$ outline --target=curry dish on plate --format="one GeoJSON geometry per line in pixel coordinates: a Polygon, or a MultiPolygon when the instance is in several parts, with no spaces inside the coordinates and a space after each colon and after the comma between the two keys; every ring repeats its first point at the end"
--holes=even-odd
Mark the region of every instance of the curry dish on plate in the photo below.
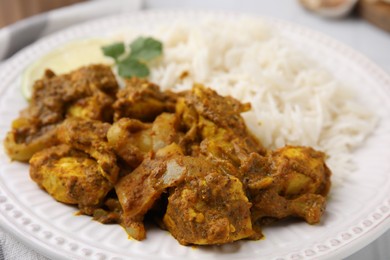
{"type": "Polygon", "coordinates": [[[60,76],[47,69],[43,78],[35,82],[32,97],[28,106],[12,124],[12,128],[7,135],[4,144],[7,153],[11,159],[30,163],[30,177],[43,189],[59,202],[76,205],[81,214],[89,215],[103,223],[117,223],[123,226],[130,238],[145,240],[146,234],[144,223],[145,218],[154,220],[161,228],[167,230],[183,245],[201,245],[222,244],[244,239],[258,239],[262,237],[261,227],[277,220],[289,217],[298,217],[310,224],[318,223],[325,209],[331,173],[325,162],[325,154],[310,147],[287,146],[274,150],[267,150],[248,130],[240,114],[251,109],[250,103],[244,104],[229,96],[224,97],[203,85],[195,84],[191,90],[179,92],[163,91],[155,84],[143,79],[133,78],[125,81],[125,87],[120,88],[110,66],[90,65],[60,76]]]}

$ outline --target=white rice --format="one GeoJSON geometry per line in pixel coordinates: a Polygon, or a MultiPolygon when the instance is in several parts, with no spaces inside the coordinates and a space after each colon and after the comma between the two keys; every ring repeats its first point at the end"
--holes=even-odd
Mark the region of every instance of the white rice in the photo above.
{"type": "MultiPolygon", "coordinates": [[[[164,89],[182,90],[191,88],[194,82],[198,82],[214,89],[223,95],[230,95],[244,102],[250,102],[253,110],[243,115],[249,128],[267,148],[274,149],[288,144],[310,146],[323,151],[329,156],[327,163],[334,173],[334,177],[341,177],[345,173],[353,171],[352,151],[361,144],[375,126],[376,120],[364,107],[357,102],[351,91],[340,83],[326,70],[308,57],[288,40],[272,32],[269,25],[256,19],[241,19],[234,21],[220,21],[210,20],[194,24],[180,22],[151,31],[150,35],[162,41],[164,45],[164,53],[162,59],[153,64],[150,80],[158,84],[164,89]],[[181,80],[181,75],[187,71],[189,75],[181,80]]],[[[127,35],[129,42],[140,35],[137,32],[127,35]]]]}

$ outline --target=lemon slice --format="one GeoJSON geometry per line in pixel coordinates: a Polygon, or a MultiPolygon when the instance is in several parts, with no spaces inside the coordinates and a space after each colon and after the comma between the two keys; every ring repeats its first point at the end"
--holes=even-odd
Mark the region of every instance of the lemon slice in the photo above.
{"type": "Polygon", "coordinates": [[[32,89],[34,82],[42,77],[46,69],[50,69],[57,74],[66,73],[85,65],[101,63],[110,65],[114,63],[112,59],[104,56],[101,47],[110,43],[109,39],[86,39],[84,40],[72,41],[57,48],[40,58],[29,66],[22,75],[21,81],[22,93],[25,98],[29,100],[32,95],[32,89]]]}

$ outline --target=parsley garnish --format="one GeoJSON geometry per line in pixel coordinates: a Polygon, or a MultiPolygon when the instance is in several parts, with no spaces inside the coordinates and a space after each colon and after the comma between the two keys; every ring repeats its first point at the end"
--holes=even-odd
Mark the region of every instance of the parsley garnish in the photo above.
{"type": "Polygon", "coordinates": [[[128,57],[125,59],[120,61],[118,65],[118,74],[123,77],[126,78],[130,78],[134,76],[141,77],[146,77],[148,76],[150,71],[146,65],[138,60],[128,57]]]}
{"type": "Polygon", "coordinates": [[[124,43],[120,42],[105,46],[104,47],[103,45],[102,50],[105,56],[107,56],[111,57],[115,59],[115,61],[118,61],[119,57],[125,52],[125,47],[124,43]]]}
{"type": "Polygon", "coordinates": [[[115,43],[107,46],[103,46],[102,49],[104,55],[110,57],[114,59],[118,69],[118,74],[122,77],[126,78],[137,77],[147,77],[150,72],[147,63],[158,57],[162,54],[163,47],[161,42],[150,37],[140,37],[135,40],[129,45],[130,49],[130,53],[125,53],[126,49],[124,43],[122,42],[115,43]]]}
{"type": "Polygon", "coordinates": [[[130,54],[130,58],[137,59],[146,62],[151,60],[161,55],[162,51],[162,43],[153,39],[154,38],[147,38],[141,37],[139,38],[138,38],[130,44],[131,53],[130,54]]]}

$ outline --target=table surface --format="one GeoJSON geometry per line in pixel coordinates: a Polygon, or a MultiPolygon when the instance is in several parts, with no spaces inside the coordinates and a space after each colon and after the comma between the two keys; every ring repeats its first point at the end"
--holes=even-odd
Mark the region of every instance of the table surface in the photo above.
{"type": "MultiPolygon", "coordinates": [[[[297,0],[280,0],[276,1],[256,0],[195,0],[143,0],[143,9],[165,9],[218,10],[223,10],[247,13],[273,17],[299,24],[328,35],[350,46],[365,55],[381,67],[390,74],[390,34],[379,29],[358,17],[353,15],[349,17],[341,19],[327,19],[313,14],[303,9],[299,4],[297,0]]],[[[375,241],[347,258],[349,260],[377,259],[382,260],[390,259],[390,232],[389,230],[375,241]]],[[[108,0],[99,0],[102,1],[110,1],[108,0]]],[[[126,3],[126,0],[121,1],[126,3]]]]}

